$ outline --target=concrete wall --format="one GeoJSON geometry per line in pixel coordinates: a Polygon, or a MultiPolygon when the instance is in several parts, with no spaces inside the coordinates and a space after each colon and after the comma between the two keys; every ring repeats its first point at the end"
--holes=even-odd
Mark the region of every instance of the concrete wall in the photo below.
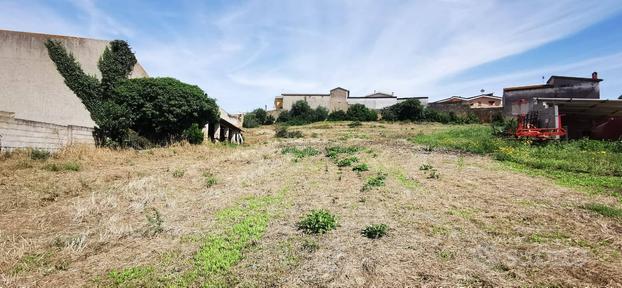
{"type": "Polygon", "coordinates": [[[93,128],[69,125],[59,125],[21,119],[16,119],[14,114],[6,112],[0,111],[0,151],[9,151],[20,148],[36,148],[51,151],[55,151],[66,145],[79,143],[83,144],[94,145],[93,128]]]}
{"type": "Polygon", "coordinates": [[[329,109],[330,105],[330,95],[323,96],[313,95],[297,95],[295,96],[289,95],[287,96],[283,96],[283,110],[290,110],[294,103],[301,100],[307,102],[311,108],[315,109],[320,106],[322,106],[329,109]]]}
{"type": "Polygon", "coordinates": [[[398,103],[397,98],[349,98],[347,102],[351,105],[358,104],[362,104],[366,106],[367,108],[372,109],[378,110],[387,107],[391,106],[398,103]]]}
{"type": "MultiPolygon", "coordinates": [[[[86,73],[100,77],[100,73],[97,67],[97,63],[109,41],[43,34],[29,33],[0,30],[0,110],[15,113],[15,118],[67,126],[71,125],[87,127],[94,127],[95,123],[91,119],[90,114],[77,96],[65,85],[64,80],[49,57],[47,50],[44,44],[49,38],[61,41],[66,48],[75,56],[86,73]]],[[[147,75],[142,67],[137,63],[131,77],[146,77],[147,75]]]]}
{"type": "MultiPolygon", "coordinates": [[[[421,98],[414,98],[414,99],[419,101],[420,102],[422,106],[428,106],[428,98],[423,98],[423,97],[421,98]]],[[[397,101],[397,103],[400,103],[413,98],[398,98],[397,101]]]]}

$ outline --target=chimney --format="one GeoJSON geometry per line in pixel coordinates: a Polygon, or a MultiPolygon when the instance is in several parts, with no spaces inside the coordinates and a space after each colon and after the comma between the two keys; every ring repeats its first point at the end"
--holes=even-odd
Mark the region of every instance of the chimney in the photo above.
{"type": "Polygon", "coordinates": [[[394,92],[391,92],[391,95],[394,96],[394,92]]]}
{"type": "Polygon", "coordinates": [[[598,80],[598,73],[597,72],[593,72],[592,75],[592,79],[594,80],[598,80]]]}

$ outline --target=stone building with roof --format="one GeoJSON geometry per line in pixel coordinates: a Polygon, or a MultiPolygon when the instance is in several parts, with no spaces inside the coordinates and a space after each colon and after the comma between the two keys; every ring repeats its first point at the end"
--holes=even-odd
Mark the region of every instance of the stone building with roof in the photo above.
{"type": "Polygon", "coordinates": [[[378,110],[398,103],[410,99],[415,99],[420,101],[423,105],[427,105],[428,97],[398,97],[393,94],[378,92],[363,96],[358,97],[350,96],[350,91],[341,87],[337,87],[324,94],[300,93],[284,93],[276,97],[274,103],[276,112],[283,110],[290,110],[294,103],[301,100],[307,102],[310,107],[314,109],[321,106],[327,108],[330,112],[339,110],[346,111],[350,105],[357,104],[363,104],[368,108],[378,110]]]}

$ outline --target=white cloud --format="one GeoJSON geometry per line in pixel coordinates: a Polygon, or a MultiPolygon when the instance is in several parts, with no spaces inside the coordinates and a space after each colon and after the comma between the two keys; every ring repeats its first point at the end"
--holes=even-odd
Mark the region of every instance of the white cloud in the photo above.
{"type": "MultiPolygon", "coordinates": [[[[593,1],[505,1],[501,0],[403,1],[296,1],[252,0],[240,3],[227,2],[224,7],[195,2],[185,2],[173,10],[135,9],[124,14],[123,22],[114,11],[107,11],[88,0],[71,0],[82,16],[79,23],[72,22],[46,8],[45,2],[0,2],[0,8],[8,7],[19,12],[15,15],[0,11],[0,27],[18,28],[51,33],[74,33],[128,39],[136,51],[139,59],[151,76],[171,76],[201,86],[225,108],[232,111],[248,110],[272,103],[274,96],[284,92],[325,92],[336,86],[347,87],[355,95],[365,94],[373,90],[394,91],[399,95],[441,97],[509,84],[516,85],[535,74],[547,73],[547,63],[535,71],[507,71],[508,76],[468,82],[447,84],[442,80],[473,67],[526,51],[558,39],[562,39],[620,11],[621,6],[617,0],[593,1]],[[166,17],[140,11],[166,12],[166,17]]],[[[577,68],[562,72],[579,72],[586,70],[577,68]]],[[[139,6],[150,6],[151,2],[141,2],[139,6]]]]}

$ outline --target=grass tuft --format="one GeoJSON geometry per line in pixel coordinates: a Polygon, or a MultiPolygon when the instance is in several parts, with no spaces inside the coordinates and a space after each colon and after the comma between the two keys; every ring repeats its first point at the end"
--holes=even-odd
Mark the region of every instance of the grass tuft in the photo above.
{"type": "Polygon", "coordinates": [[[612,218],[622,218],[622,210],[621,208],[611,207],[603,204],[595,203],[591,203],[583,206],[583,208],[597,213],[604,216],[612,218]]]}
{"type": "Polygon", "coordinates": [[[386,235],[386,231],[388,230],[388,226],[385,224],[373,224],[364,228],[361,232],[362,235],[368,238],[373,239],[377,239],[382,237],[386,235]]]}

